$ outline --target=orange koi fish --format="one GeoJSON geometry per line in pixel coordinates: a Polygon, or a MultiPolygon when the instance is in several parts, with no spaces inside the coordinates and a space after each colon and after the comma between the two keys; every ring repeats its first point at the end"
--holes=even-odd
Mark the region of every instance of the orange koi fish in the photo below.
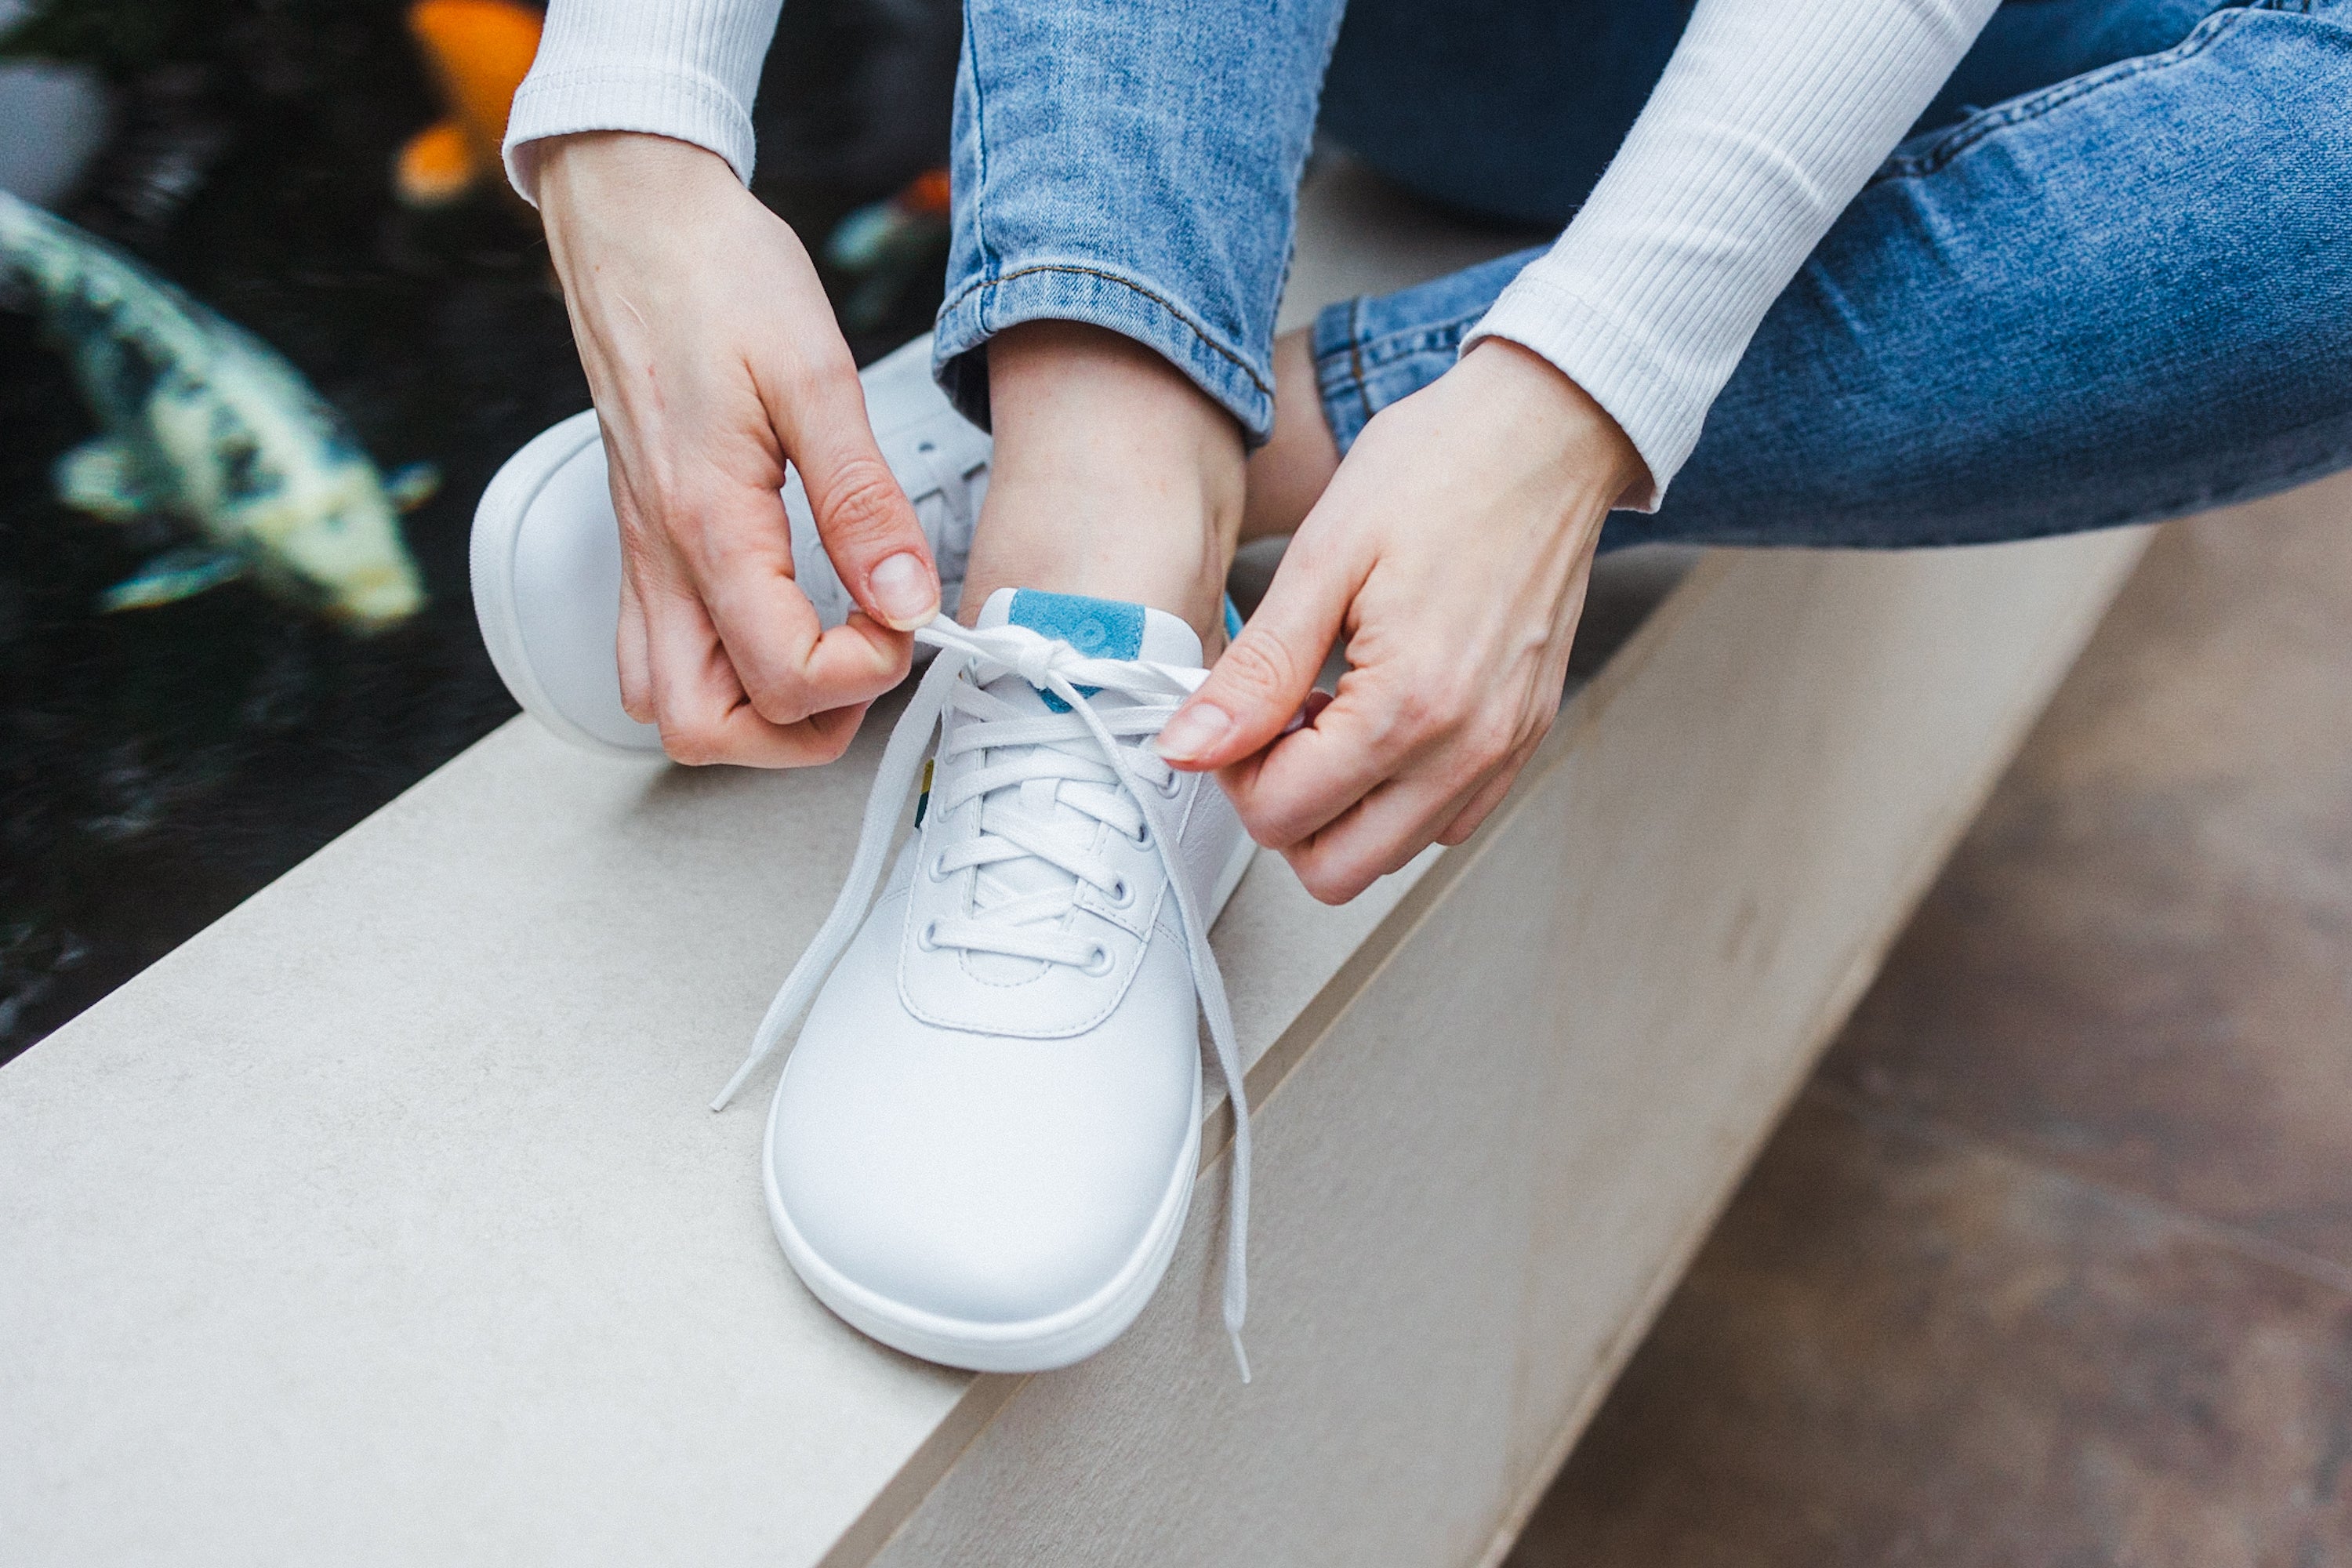
{"type": "Polygon", "coordinates": [[[413,206],[429,208],[452,205],[499,174],[501,149],[513,97],[534,58],[543,26],[540,10],[508,0],[415,0],[406,16],[410,32],[439,89],[447,116],[417,133],[402,149],[395,166],[394,184],[401,200],[413,206]]]}

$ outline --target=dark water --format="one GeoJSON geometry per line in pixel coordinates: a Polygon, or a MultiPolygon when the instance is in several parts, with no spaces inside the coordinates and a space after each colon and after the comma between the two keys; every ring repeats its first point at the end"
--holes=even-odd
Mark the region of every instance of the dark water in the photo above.
{"type": "MultiPolygon", "coordinates": [[[[45,51],[96,61],[114,83],[112,137],[63,211],[274,345],[346,416],[383,470],[430,459],[443,473],[441,491],[404,522],[431,597],[424,614],[382,637],[358,639],[240,583],[157,610],[100,616],[92,601],[174,536],[166,525],[102,526],[57,504],[48,472],[57,456],[95,432],[73,384],[26,315],[0,311],[0,1060],[34,1042],[513,713],[480,646],[467,594],[466,546],[472,505],[496,467],[529,437],[588,403],[541,238],[527,211],[490,195],[451,212],[415,214],[392,200],[388,172],[399,144],[439,112],[395,5],[369,0],[68,0],[37,22],[45,51]]],[[[760,194],[815,246],[839,216],[943,158],[956,9],[931,0],[792,0],[761,94],[760,194]]],[[[924,330],[939,298],[936,269],[923,271],[885,321],[852,340],[862,362],[924,330]]],[[[838,300],[855,280],[827,278],[838,300]]]]}

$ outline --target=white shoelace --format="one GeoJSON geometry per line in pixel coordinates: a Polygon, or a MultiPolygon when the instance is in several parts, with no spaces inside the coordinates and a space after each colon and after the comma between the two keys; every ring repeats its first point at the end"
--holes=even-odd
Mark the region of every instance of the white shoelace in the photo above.
{"type": "MultiPolygon", "coordinates": [[[[761,1021],[749,1056],[711,1106],[719,1110],[776,1049],[788,1027],[803,1013],[862,925],[878,887],[904,803],[931,737],[952,702],[975,723],[958,726],[957,752],[982,747],[1037,747],[1029,756],[977,771],[931,808],[944,812],[972,798],[1034,778],[1068,781],[1080,787],[1060,794],[1060,800],[1136,837],[1149,828],[1181,915],[1190,968],[1234,1117],[1223,1313],[1244,1383],[1250,1374],[1240,1335],[1245,1315],[1250,1131],[1241,1058],[1219,967],[1209,944],[1205,916],[1176,860],[1176,832],[1161,789],[1173,772],[1155,755],[1118,738],[1156,734],[1167,718],[1205,679],[1205,672],[1146,662],[1089,658],[1066,644],[1014,625],[971,631],[943,616],[914,634],[940,651],[890,737],[869,796],[852,867],[830,912],[761,1021]],[[1025,714],[977,687],[1009,673],[1061,700],[1068,713],[1025,714]],[[1080,687],[1131,700],[1129,707],[1098,710],[1080,687]],[[974,683],[959,690],[958,677],[971,668],[974,683]],[[1097,758],[1066,749],[1090,742],[1097,758]]],[[[1065,894],[1024,894],[991,908],[988,921],[940,921],[926,933],[930,943],[1082,966],[1096,961],[1097,944],[1037,923],[1066,910],[1076,886],[1065,894]]],[[[950,869],[1034,856],[1108,892],[1117,879],[1086,849],[1011,813],[990,816],[980,837],[950,853],[950,869]]]]}

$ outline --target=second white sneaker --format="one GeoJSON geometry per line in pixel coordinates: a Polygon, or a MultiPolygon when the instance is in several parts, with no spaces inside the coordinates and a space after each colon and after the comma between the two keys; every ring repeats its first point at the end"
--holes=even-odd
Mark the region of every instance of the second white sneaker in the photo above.
{"type": "MultiPolygon", "coordinates": [[[[658,730],[631,719],[621,706],[615,647],[623,562],[596,414],[592,409],[562,421],[529,442],[500,468],[478,505],[469,550],[472,589],[479,626],[495,667],[519,705],[553,732],[588,749],[627,755],[660,755],[658,730]]],[[[943,610],[953,614],[989,471],[992,441],[958,414],[929,377],[931,338],[927,334],[868,366],[860,376],[877,442],[918,514],[941,576],[943,610]]],[[[791,527],[795,578],[828,628],[844,623],[855,605],[823,548],[800,475],[794,471],[782,492],[791,527]]]]}
{"type": "Polygon", "coordinates": [[[869,1335],[922,1358],[978,1370],[1034,1372],[1091,1355],[1133,1321],[1168,1268],[1199,1169],[1202,1103],[1196,998],[1237,1111],[1225,1312],[1239,1348],[1248,1148],[1239,1058],[1207,931],[1245,870],[1254,847],[1214,779],[1174,771],[1148,745],[1202,676],[1200,641],[1180,618],[1135,605],[1025,591],[993,595],[973,631],[943,622],[917,635],[941,649],[885,752],[851,875],[829,920],[782,991],[725,1102],[805,1006],[809,1012],[772,1102],[763,1163],[770,1217],[792,1267],[826,1306],[869,1335]],[[935,725],[940,736],[917,824],[875,901],[885,858],[935,725]]]}

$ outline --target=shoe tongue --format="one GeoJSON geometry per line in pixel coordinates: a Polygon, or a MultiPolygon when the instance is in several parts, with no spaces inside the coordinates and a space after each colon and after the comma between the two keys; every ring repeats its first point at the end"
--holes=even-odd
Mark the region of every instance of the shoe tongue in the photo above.
{"type": "Polygon", "coordinates": [[[1167,612],[1127,602],[1026,589],[999,589],[989,597],[977,625],[982,630],[1013,624],[1068,643],[1086,657],[1117,659],[1139,659],[1187,668],[1202,667],[1200,639],[1185,621],[1167,612]]]}
{"type": "MultiPolygon", "coordinates": [[[[985,603],[976,626],[982,631],[1013,624],[1065,642],[1087,658],[1143,660],[1197,669],[1202,664],[1199,637],[1181,617],[1147,606],[1126,602],[1025,589],[999,589],[985,603]]],[[[1071,887],[1076,879],[1044,860],[1024,858],[991,866],[981,873],[981,908],[1001,899],[1071,887]]],[[[1084,815],[1058,802],[1056,784],[1043,779],[1018,786],[1021,807],[1083,833],[1090,824],[1084,815]]],[[[1058,697],[1035,689],[1016,674],[991,680],[985,689],[999,699],[1031,712],[1068,711],[1058,697]]],[[[1043,967],[1032,961],[977,952],[966,955],[970,966],[983,978],[998,984],[1018,983],[1043,967]]]]}

